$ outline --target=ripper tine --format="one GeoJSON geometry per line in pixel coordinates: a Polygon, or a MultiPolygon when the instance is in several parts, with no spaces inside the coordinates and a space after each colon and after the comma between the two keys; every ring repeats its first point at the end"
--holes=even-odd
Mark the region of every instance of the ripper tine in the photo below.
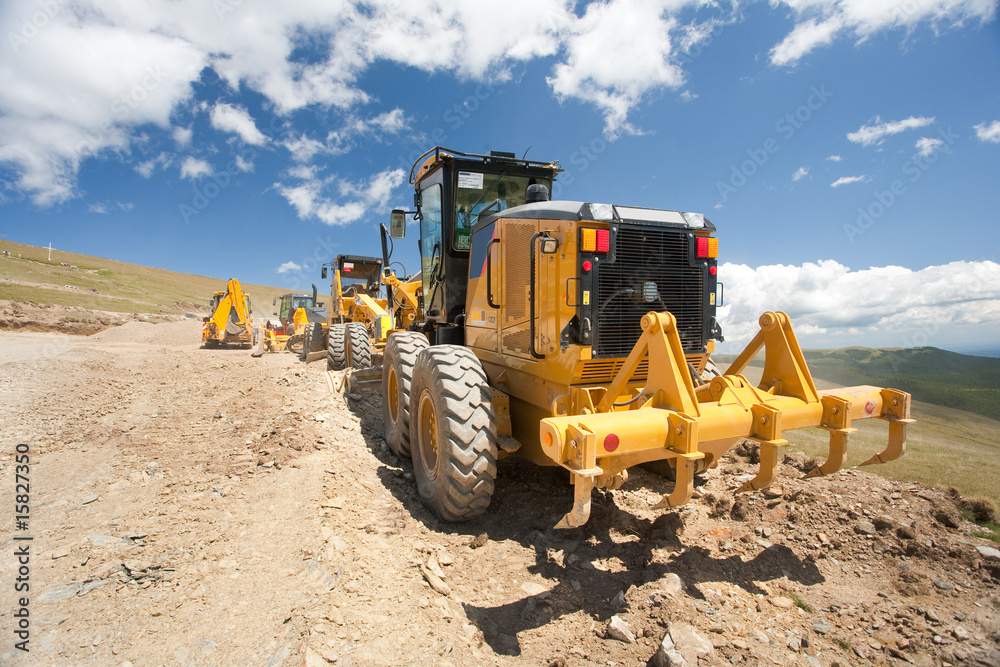
{"type": "Polygon", "coordinates": [[[761,489],[770,486],[776,474],[778,459],[778,451],[780,447],[789,444],[783,439],[768,441],[758,441],[760,446],[760,463],[757,475],[746,482],[737,489],[737,493],[747,492],[761,489]]]}
{"type": "Polygon", "coordinates": [[[829,455],[825,463],[815,468],[805,475],[803,479],[830,475],[842,469],[846,463],[848,439],[850,435],[857,432],[857,429],[851,428],[843,429],[829,429],[830,436],[829,455]]]}
{"type": "Polygon", "coordinates": [[[688,502],[692,498],[694,487],[694,462],[704,457],[699,454],[695,455],[680,455],[676,457],[675,485],[673,491],[665,496],[655,505],[653,509],[666,509],[678,507],[688,502]]]}
{"type": "Polygon", "coordinates": [[[569,529],[579,527],[586,523],[590,516],[592,491],[595,487],[595,477],[573,474],[574,492],[574,506],[555,526],[556,529],[569,529]]]}
{"type": "Polygon", "coordinates": [[[906,436],[905,431],[908,424],[916,422],[912,419],[898,419],[889,421],[889,432],[888,445],[883,451],[876,454],[860,465],[867,465],[890,462],[902,456],[906,449],[906,436]]]}

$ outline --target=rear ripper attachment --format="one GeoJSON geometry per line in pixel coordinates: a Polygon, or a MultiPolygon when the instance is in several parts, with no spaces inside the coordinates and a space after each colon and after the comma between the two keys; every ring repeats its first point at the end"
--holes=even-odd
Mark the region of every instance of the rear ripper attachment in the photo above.
{"type": "Polygon", "coordinates": [[[863,386],[817,391],[786,313],[768,311],[759,318],[761,330],[724,374],[696,387],[689,372],[675,318],[670,312],[650,312],[641,319],[642,334],[609,387],[573,387],[569,396],[554,401],[553,412],[567,408],[574,414],[555,415],[540,421],[540,437],[544,454],[571,472],[576,495],[573,508],[555,527],[570,528],[584,524],[589,519],[592,488],[617,488],[627,477],[627,467],[650,461],[672,458],[676,471],[676,487],[655,506],[672,509],[691,500],[695,473],[718,460],[723,453],[744,437],[760,444],[760,467],[756,476],[737,489],[740,493],[768,487],[775,476],[779,448],[787,444],[782,431],[810,427],[822,428],[830,432],[830,453],[826,462],[807,474],[807,478],[832,474],[844,466],[852,420],[876,417],[889,422],[889,445],[861,465],[889,462],[905,453],[905,429],[910,422],[910,394],[901,391],[863,386]],[[740,373],[763,346],[766,355],[761,383],[755,387],[740,373]],[[648,367],[648,380],[639,391],[628,389],[641,362],[648,367]]]}

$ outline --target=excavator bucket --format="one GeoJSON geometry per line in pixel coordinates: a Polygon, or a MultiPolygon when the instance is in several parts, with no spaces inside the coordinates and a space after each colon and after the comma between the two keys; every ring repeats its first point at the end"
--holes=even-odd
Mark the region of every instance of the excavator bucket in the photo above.
{"type": "Polygon", "coordinates": [[[818,392],[786,313],[768,311],[758,320],[762,328],[725,373],[696,389],[683,352],[675,320],[671,313],[649,313],[642,319],[643,334],[605,392],[597,391],[602,400],[594,402],[595,388],[575,388],[570,396],[557,399],[561,414],[541,420],[540,437],[544,454],[573,473],[575,488],[573,509],[556,525],[561,528],[580,526],[589,518],[591,489],[604,488],[630,466],[653,460],[671,460],[676,472],[675,488],[655,506],[661,509],[675,508],[691,500],[695,472],[713,463],[735,443],[748,438],[761,446],[758,473],[735,490],[744,493],[768,487],[774,480],[785,431],[810,427],[826,429],[830,435],[829,454],[825,462],[808,474],[808,478],[833,474],[844,466],[854,419],[878,418],[889,422],[889,444],[862,465],[895,460],[905,452],[905,427],[911,423],[909,393],[865,385],[818,392]],[[755,387],[740,373],[762,349],[765,356],[761,380],[755,387]],[[644,386],[636,392],[635,373],[643,361],[648,371],[644,386]]]}

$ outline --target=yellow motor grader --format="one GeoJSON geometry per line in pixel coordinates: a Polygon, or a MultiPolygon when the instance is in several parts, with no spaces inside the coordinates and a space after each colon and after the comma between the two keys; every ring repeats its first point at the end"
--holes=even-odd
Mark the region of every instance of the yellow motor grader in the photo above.
{"type": "Polygon", "coordinates": [[[237,278],[227,281],[226,290],[215,292],[210,302],[212,314],[203,318],[202,343],[204,347],[215,347],[220,345],[237,344],[248,347],[252,341],[253,323],[251,317],[251,304],[249,296],[244,293],[237,278]]]}
{"type": "Polygon", "coordinates": [[[437,147],[421,156],[410,171],[417,211],[392,211],[390,226],[393,238],[404,237],[408,212],[419,220],[423,318],[387,339],[382,368],[385,439],[396,455],[411,456],[420,498],[444,521],[461,521],[484,513],[492,500],[499,459],[515,452],[540,465],[561,466],[570,472],[576,499],[556,528],[578,527],[588,521],[593,488],[619,488],[631,466],[660,460],[674,468],[675,487],[656,507],[675,508],[691,499],[695,474],[715,465],[729,448],[746,437],[760,444],[760,470],[739,491],[757,490],[771,484],[786,431],[807,427],[826,429],[830,435],[830,457],[806,476],[830,475],[844,466],[853,421],[873,417],[889,421],[888,447],[864,463],[888,462],[904,453],[911,398],[906,392],[869,386],[817,391],[787,315],[771,311],[760,316],[760,331],[725,373],[716,374],[710,356],[723,334],[716,320],[718,248],[715,226],[701,214],[588,202],[549,200],[558,164],[517,159],[513,153],[468,154],[437,147]],[[762,349],[765,356],[762,380],[755,386],[740,373],[762,349]]]}
{"type": "MultiPolygon", "coordinates": [[[[420,281],[400,281],[390,269],[383,270],[384,259],[354,255],[338,255],[330,265],[334,271],[331,281],[331,292],[334,304],[328,326],[324,329],[315,327],[312,336],[315,341],[326,335],[328,370],[366,369],[371,367],[373,356],[382,352],[387,335],[395,328],[400,329],[417,321],[420,316],[419,299],[420,281]],[[386,299],[380,296],[381,286],[386,286],[386,299]]],[[[387,235],[383,224],[382,231],[384,254],[388,258],[387,235]]],[[[321,276],[327,278],[327,266],[323,266],[321,276]]]]}

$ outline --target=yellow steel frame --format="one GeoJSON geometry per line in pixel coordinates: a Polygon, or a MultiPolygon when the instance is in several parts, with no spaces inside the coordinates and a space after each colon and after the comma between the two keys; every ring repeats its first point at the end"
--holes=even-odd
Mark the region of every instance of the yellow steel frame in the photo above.
{"type": "Polygon", "coordinates": [[[714,460],[743,437],[760,444],[760,465],[757,475],[737,489],[742,492],[764,488],[771,484],[777,468],[779,448],[787,444],[782,431],[808,427],[825,428],[830,434],[829,457],[806,477],[829,475],[843,468],[853,420],[874,417],[889,421],[889,445],[861,465],[891,461],[905,453],[905,427],[914,421],[910,417],[910,394],[866,385],[818,392],[786,313],[768,312],[760,317],[760,331],[724,374],[696,388],[688,367],[674,318],[669,312],[649,312],[642,320],[643,333],[610,386],[604,387],[573,387],[569,398],[557,402],[562,415],[545,418],[540,423],[541,450],[557,464],[570,470],[575,488],[574,508],[557,524],[558,529],[579,526],[588,520],[592,488],[614,488],[621,483],[628,467],[650,460],[675,459],[676,487],[655,507],[674,508],[691,500],[695,473],[708,457],[714,460]],[[761,383],[755,387],[740,373],[762,348],[766,352],[761,383]],[[643,389],[635,389],[634,372],[648,358],[648,378],[643,389]]]}

